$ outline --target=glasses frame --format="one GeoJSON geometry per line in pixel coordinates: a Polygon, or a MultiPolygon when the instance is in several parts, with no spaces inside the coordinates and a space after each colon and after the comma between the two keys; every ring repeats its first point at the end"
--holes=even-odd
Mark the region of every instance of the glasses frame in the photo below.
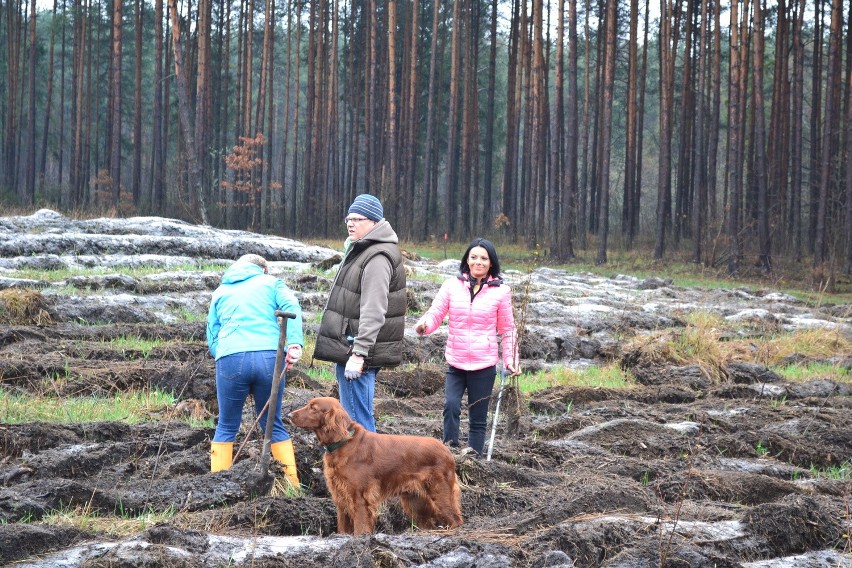
{"type": "Polygon", "coordinates": [[[346,226],[350,223],[358,223],[369,220],[368,218],[364,217],[359,217],[355,218],[345,217],[343,221],[346,226]]]}

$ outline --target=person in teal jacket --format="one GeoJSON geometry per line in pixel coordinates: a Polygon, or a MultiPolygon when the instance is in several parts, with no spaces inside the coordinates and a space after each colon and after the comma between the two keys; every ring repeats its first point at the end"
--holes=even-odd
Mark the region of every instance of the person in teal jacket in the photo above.
{"type": "MultiPolygon", "coordinates": [[[[261,256],[254,254],[242,255],[224,274],[220,286],[214,291],[208,313],[206,333],[209,351],[216,361],[216,382],[219,413],[215,434],[211,446],[211,472],[230,468],[233,457],[233,444],[241,424],[243,406],[248,395],[252,394],[257,414],[262,411],[270,396],[279,337],[279,326],[274,311],[279,310],[296,314],[296,319],[288,320],[286,361],[288,366],[299,361],[302,353],[303,335],[302,311],[295,295],[283,281],[267,273],[267,261],[261,256]]],[[[285,476],[295,487],[299,484],[292,441],[282,422],[281,409],[284,386],[282,382],[274,408],[271,451],[273,457],[284,465],[285,476]]],[[[260,422],[261,432],[265,429],[267,412],[263,413],[260,422]]]]}

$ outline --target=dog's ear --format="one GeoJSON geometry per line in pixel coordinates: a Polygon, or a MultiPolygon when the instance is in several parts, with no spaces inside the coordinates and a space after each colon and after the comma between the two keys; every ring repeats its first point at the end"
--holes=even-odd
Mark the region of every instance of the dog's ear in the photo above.
{"type": "Polygon", "coordinates": [[[347,437],[352,421],[345,409],[336,401],[332,404],[324,405],[323,412],[324,418],[322,427],[320,432],[317,432],[318,437],[322,443],[327,444],[333,443],[341,440],[347,437]]]}
{"type": "Polygon", "coordinates": [[[333,405],[329,412],[327,422],[331,422],[332,424],[331,428],[338,434],[340,439],[347,436],[352,423],[352,421],[345,409],[339,403],[333,405]]]}

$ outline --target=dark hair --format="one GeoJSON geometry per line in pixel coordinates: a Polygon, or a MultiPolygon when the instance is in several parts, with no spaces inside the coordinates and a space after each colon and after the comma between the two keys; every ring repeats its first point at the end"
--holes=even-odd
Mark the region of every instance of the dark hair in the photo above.
{"type": "Polygon", "coordinates": [[[500,265],[497,253],[493,243],[486,239],[482,238],[477,238],[471,242],[465,251],[461,259],[460,272],[464,274],[470,272],[470,268],[467,260],[471,250],[476,247],[481,247],[485,249],[488,255],[491,264],[488,273],[491,277],[498,278],[500,274],[500,265]]]}

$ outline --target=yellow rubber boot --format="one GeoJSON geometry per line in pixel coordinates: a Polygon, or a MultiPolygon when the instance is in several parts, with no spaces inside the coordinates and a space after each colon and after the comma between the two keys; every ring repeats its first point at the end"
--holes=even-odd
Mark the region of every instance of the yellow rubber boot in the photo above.
{"type": "Polygon", "coordinates": [[[211,442],[211,472],[215,472],[229,469],[232,465],[233,453],[233,442],[211,442]]]}
{"type": "Polygon", "coordinates": [[[294,488],[299,488],[299,483],[296,462],[292,441],[286,440],[284,441],[271,444],[270,448],[272,456],[279,462],[283,464],[282,470],[285,476],[294,488]]]}

